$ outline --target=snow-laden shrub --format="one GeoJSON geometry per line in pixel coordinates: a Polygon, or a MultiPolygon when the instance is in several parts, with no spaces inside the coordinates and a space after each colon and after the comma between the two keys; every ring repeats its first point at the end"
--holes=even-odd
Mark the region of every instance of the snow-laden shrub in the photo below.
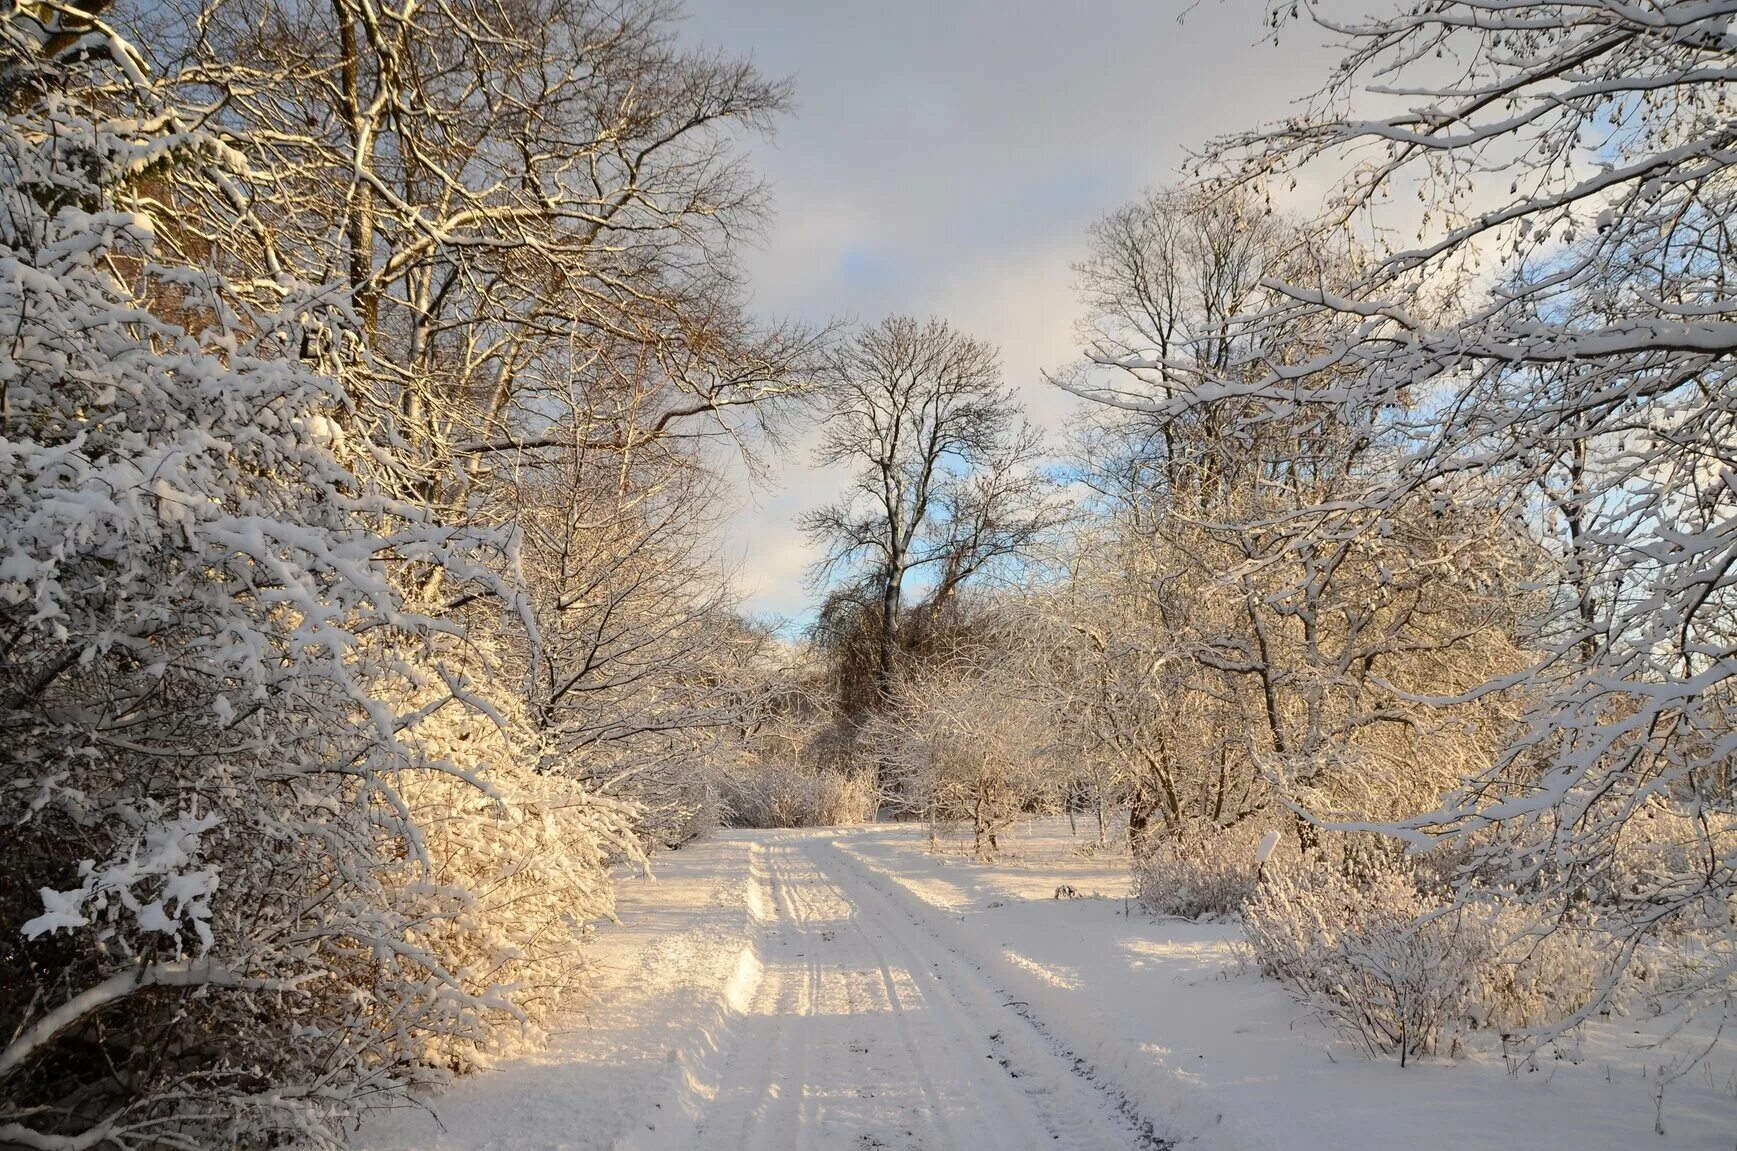
{"type": "MultiPolygon", "coordinates": [[[[1737,858],[1737,810],[1720,810],[1712,805],[1691,807],[1652,802],[1642,804],[1615,830],[1609,868],[1593,874],[1575,894],[1577,898],[1603,909],[1622,909],[1624,905],[1647,899],[1663,876],[1703,876],[1712,860],[1737,858]]],[[[1660,927],[1664,937],[1696,936],[1709,945],[1716,939],[1726,948],[1737,945],[1737,918],[1730,909],[1737,905],[1737,893],[1721,892],[1714,883],[1698,890],[1692,886],[1678,896],[1685,903],[1684,912],[1660,927]]]]}
{"type": "MultiPolygon", "coordinates": [[[[414,827],[427,844],[427,863],[406,859],[383,871],[381,898],[411,926],[405,938],[454,975],[455,987],[430,987],[436,996],[414,1005],[431,1011],[411,1052],[419,1063],[463,1073],[521,1045],[546,1041],[548,1023],[588,987],[589,967],[584,946],[592,922],[613,914],[613,893],[606,866],[616,858],[638,855],[634,808],[588,792],[563,774],[533,770],[537,757],[510,742],[507,732],[486,715],[456,712],[418,730],[417,739],[427,751],[437,748],[481,785],[453,774],[423,771],[407,778],[401,790],[414,827]]],[[[387,998],[401,1021],[411,1014],[400,996],[387,998]]]]}
{"type": "Polygon", "coordinates": [[[1133,863],[1135,894],[1143,906],[1157,914],[1193,919],[1234,915],[1255,892],[1257,867],[1257,837],[1221,832],[1213,834],[1148,835],[1133,863]]]}
{"type": "Polygon", "coordinates": [[[1406,872],[1382,869],[1366,886],[1352,884],[1334,871],[1278,871],[1263,883],[1258,898],[1245,905],[1243,918],[1250,945],[1262,971],[1284,982],[1294,995],[1342,1033],[1362,1043],[1371,1054],[1397,1054],[1402,1062],[1452,1046],[1466,1017],[1482,970],[1494,960],[1489,937],[1472,915],[1424,897],[1406,872]]]}
{"type": "Polygon", "coordinates": [[[1499,902],[1486,898],[1467,905],[1485,917],[1497,948],[1494,960],[1483,968],[1467,1014],[1471,1025],[1498,1032],[1522,1046],[1554,1037],[1563,1021],[1575,1019],[1592,1004],[1620,1005],[1603,994],[1600,984],[1605,975],[1604,942],[1597,932],[1579,924],[1565,924],[1543,918],[1538,910],[1505,894],[1499,902]]]}
{"type": "Polygon", "coordinates": [[[1397,1054],[1402,1065],[1417,1056],[1453,1053],[1466,1031],[1486,1027],[1513,1034],[1566,1017],[1593,999],[1599,958],[1587,934],[1562,925],[1540,922],[1532,909],[1492,892],[1454,895],[1424,890],[1409,862],[1371,864],[1354,880],[1337,868],[1271,868],[1241,912],[1249,945],[1262,972],[1282,981],[1297,999],[1372,1055],[1397,1054]]]}
{"type": "Polygon", "coordinates": [[[1159,915],[1175,915],[1184,919],[1231,916],[1254,894],[1254,856],[1243,844],[1231,844],[1226,836],[1212,839],[1162,839],[1134,860],[1134,895],[1147,910],[1159,915]]]}
{"type": "Polygon", "coordinates": [[[746,765],[724,774],[719,781],[720,802],[726,824],[736,827],[775,828],[846,825],[873,821],[880,796],[868,771],[846,772],[828,769],[812,773],[790,764],[764,763],[746,765]]]}

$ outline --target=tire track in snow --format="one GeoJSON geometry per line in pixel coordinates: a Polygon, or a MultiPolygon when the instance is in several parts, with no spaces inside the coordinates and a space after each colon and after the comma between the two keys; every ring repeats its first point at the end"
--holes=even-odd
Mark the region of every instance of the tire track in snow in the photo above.
{"type": "MultiPolygon", "coordinates": [[[[967,973],[961,984],[991,995],[993,1003],[1003,1015],[1018,1018],[1015,1034],[1037,1042],[1051,1065],[1065,1069],[1077,1082],[1093,1092],[1116,1113],[1130,1133],[1132,1146],[1158,1151],[1167,1151],[1175,1145],[1158,1134],[1157,1125],[1141,1114],[1133,1099],[1106,1079],[1085,1059],[1070,1049],[1029,1005],[993,983],[983,969],[949,944],[924,913],[911,906],[909,893],[902,897],[882,887],[870,865],[837,842],[829,840],[825,849],[838,866],[838,870],[856,880],[856,888],[883,902],[891,917],[904,921],[926,938],[927,945],[967,973]]],[[[925,903],[931,911],[941,910],[925,903]]]]}
{"type": "MultiPolygon", "coordinates": [[[[962,1072],[977,1103],[974,1119],[994,1129],[962,1139],[945,1108],[937,1114],[947,1133],[948,1147],[1045,1147],[1069,1134],[1082,1136],[1081,1130],[1068,1131],[1011,1082],[1019,1073],[995,1060],[993,1047],[1000,1034],[967,1011],[962,1000],[936,972],[938,961],[924,962],[924,953],[892,930],[895,922],[856,901],[815,859],[811,844],[809,857],[822,881],[842,901],[867,914],[862,918],[874,928],[863,932],[863,939],[884,977],[896,1015],[903,1021],[911,1018],[900,999],[892,972],[896,966],[909,973],[915,998],[912,1009],[947,1018],[939,1031],[948,1050],[945,1066],[957,1074],[962,1072]],[[888,960],[884,943],[889,943],[902,954],[902,961],[888,960]]],[[[915,1037],[907,1040],[907,1048],[926,1088],[932,1089],[934,1077],[915,1037]]],[[[1065,1146],[1122,1146],[1121,1142],[1095,1143],[1088,1139],[1065,1146]]]]}
{"type": "MultiPolygon", "coordinates": [[[[737,1047],[726,1059],[726,1072],[700,1125],[701,1145],[790,1148],[814,1144],[820,1124],[817,1091],[837,1091],[866,1081],[866,1066],[830,1076],[835,1082],[810,1084],[807,1077],[810,1033],[818,1028],[835,1033],[815,1037],[837,1049],[852,1027],[848,1021],[873,1019],[881,1005],[845,994],[842,1015],[823,1019],[822,1000],[828,973],[821,951],[843,934],[853,940],[848,902],[841,902],[843,917],[833,917],[838,908],[818,909],[810,891],[820,877],[802,869],[794,877],[786,860],[794,849],[787,841],[774,841],[762,851],[768,908],[763,921],[765,974],[737,1047]]],[[[897,1128],[915,1138],[914,1124],[885,1123],[890,1116],[877,1116],[883,1123],[861,1122],[864,1147],[890,1146],[868,1127],[897,1128]]],[[[956,1144],[925,1131],[926,1138],[909,1146],[938,1151],[961,1151],[956,1144]]],[[[834,982],[849,986],[847,951],[833,967],[834,982]]],[[[907,1058],[915,1057],[916,1047],[912,1042],[907,1058]]],[[[940,1101],[931,1095],[931,1103],[938,1112],[940,1101]]],[[[855,1041],[846,1040],[854,1054],[855,1041]]]]}
{"type": "Polygon", "coordinates": [[[770,839],[754,861],[763,865],[767,901],[761,985],[725,1056],[723,1073],[698,1122],[702,1146],[908,1148],[920,1151],[974,1151],[981,1148],[1123,1148],[1155,1146],[1104,1097],[1079,1078],[971,967],[912,928],[905,912],[860,876],[834,847],[808,833],[770,839]]]}

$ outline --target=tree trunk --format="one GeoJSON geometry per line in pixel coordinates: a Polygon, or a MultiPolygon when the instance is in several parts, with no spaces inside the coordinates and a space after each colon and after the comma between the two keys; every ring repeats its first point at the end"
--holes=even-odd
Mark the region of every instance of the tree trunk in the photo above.
{"type": "Polygon", "coordinates": [[[887,573],[882,586],[880,630],[878,641],[876,672],[876,687],[880,700],[884,703],[891,702],[896,658],[896,636],[900,598],[900,578],[895,568],[887,573]]]}
{"type": "Polygon", "coordinates": [[[1142,788],[1130,803],[1129,814],[1128,841],[1130,850],[1137,852],[1149,829],[1152,815],[1158,809],[1158,801],[1156,797],[1148,794],[1142,788]]]}
{"type": "Polygon", "coordinates": [[[973,851],[975,857],[982,858],[983,834],[984,829],[983,814],[983,796],[980,789],[977,794],[973,808],[973,830],[974,834],[973,851]]]}

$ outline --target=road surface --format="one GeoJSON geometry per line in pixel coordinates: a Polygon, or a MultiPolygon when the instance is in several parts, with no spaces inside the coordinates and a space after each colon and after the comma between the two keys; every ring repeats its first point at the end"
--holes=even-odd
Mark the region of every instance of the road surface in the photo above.
{"type": "Polygon", "coordinates": [[[878,888],[870,875],[823,836],[791,836],[756,844],[752,852],[753,903],[762,928],[761,975],[732,1053],[724,1060],[716,1097],[698,1114],[699,1146],[726,1148],[887,1148],[938,1151],[1054,1148],[1115,1149],[1155,1145],[1034,1026],[1021,1003],[1013,1002],[924,928],[923,918],[878,888]]]}
{"type": "Polygon", "coordinates": [[[427,1101],[427,1109],[398,1112],[364,1126],[353,1142],[367,1151],[675,1151],[679,1149],[861,1151],[996,1151],[1149,1149],[1167,1147],[1124,1098],[1100,1085],[1088,1065],[1055,1040],[1031,1005],[1004,989],[946,942],[952,912],[905,894],[825,831],[730,832],[660,860],[658,882],[623,884],[623,926],[604,925],[597,946],[604,967],[594,1001],[582,1020],[549,1048],[512,1059],[427,1101]]]}

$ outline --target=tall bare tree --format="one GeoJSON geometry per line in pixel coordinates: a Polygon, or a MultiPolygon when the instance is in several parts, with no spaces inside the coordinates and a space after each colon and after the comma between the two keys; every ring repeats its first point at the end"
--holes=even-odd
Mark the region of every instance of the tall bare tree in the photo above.
{"type": "Polygon", "coordinates": [[[879,699],[890,699],[897,663],[901,612],[913,572],[927,577],[929,611],[937,613],[964,583],[1000,563],[1014,560],[1059,519],[1060,508],[1041,469],[1040,441],[1002,379],[996,350],[939,321],[892,317],[867,330],[834,357],[829,367],[825,435],[815,457],[819,464],[857,469],[843,499],[803,516],[800,524],[809,538],[827,549],[814,574],[817,581],[846,572],[863,591],[854,598],[874,611],[874,682],[879,699]]]}

